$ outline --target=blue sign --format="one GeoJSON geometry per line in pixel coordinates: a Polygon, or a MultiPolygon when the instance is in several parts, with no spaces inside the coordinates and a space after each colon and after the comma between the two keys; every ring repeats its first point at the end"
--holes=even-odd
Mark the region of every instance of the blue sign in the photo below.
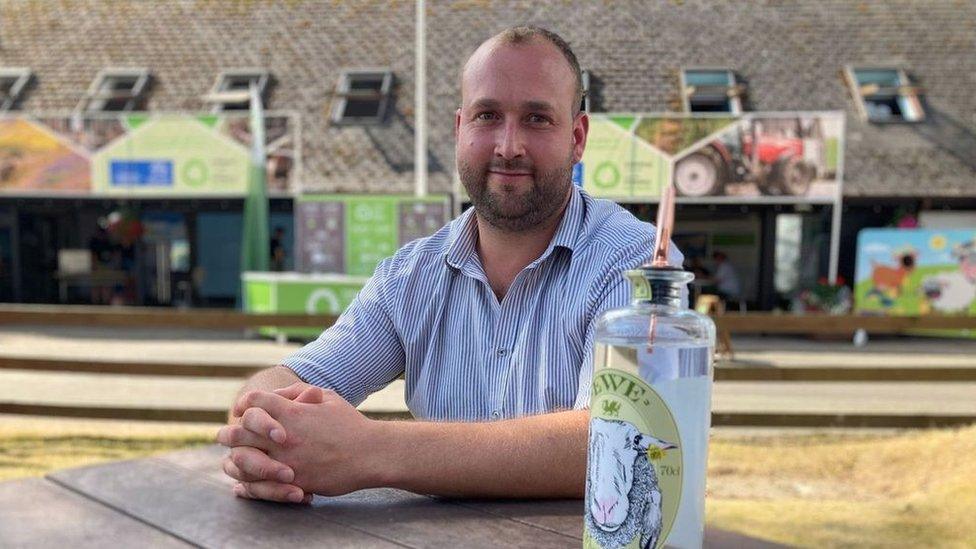
{"type": "Polygon", "coordinates": [[[130,160],[122,161],[112,160],[110,164],[110,185],[115,186],[173,186],[173,160],[130,160]]]}
{"type": "Polygon", "coordinates": [[[584,165],[582,161],[577,163],[573,166],[572,177],[572,182],[576,185],[582,187],[583,185],[583,181],[584,165]]]}

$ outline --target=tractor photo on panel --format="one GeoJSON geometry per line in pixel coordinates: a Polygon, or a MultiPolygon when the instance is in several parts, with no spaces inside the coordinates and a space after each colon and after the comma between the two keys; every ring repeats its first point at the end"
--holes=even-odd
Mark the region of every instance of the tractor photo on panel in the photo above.
{"type": "Polygon", "coordinates": [[[701,141],[676,158],[673,178],[679,196],[692,197],[796,197],[808,200],[830,199],[836,195],[838,184],[838,150],[843,129],[843,118],[829,113],[807,114],[797,113],[774,116],[744,117],[701,141]]]}

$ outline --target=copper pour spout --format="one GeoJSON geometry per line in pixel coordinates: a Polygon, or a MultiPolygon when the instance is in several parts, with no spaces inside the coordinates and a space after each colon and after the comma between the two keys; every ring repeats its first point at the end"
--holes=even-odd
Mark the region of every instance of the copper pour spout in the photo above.
{"type": "Polygon", "coordinates": [[[651,267],[664,268],[669,266],[668,259],[671,237],[673,233],[675,194],[675,190],[673,185],[669,182],[662,190],[662,194],[658,207],[656,227],[656,241],[650,264],[651,267]]]}
{"type": "MultiPolygon", "coordinates": [[[[669,268],[668,259],[671,237],[673,233],[675,193],[673,185],[669,182],[662,190],[661,199],[658,206],[656,232],[657,237],[654,250],[650,260],[650,268],[669,268]]],[[[657,315],[652,313],[648,330],[648,352],[653,352],[657,322],[657,315]]]]}

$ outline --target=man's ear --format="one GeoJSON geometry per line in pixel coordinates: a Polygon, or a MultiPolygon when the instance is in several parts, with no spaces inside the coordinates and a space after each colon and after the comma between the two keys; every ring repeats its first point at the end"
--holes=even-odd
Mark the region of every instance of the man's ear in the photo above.
{"type": "Polygon", "coordinates": [[[573,131],[573,160],[574,164],[580,162],[583,156],[587,140],[589,125],[589,116],[585,111],[581,111],[574,116],[573,131]]]}
{"type": "Polygon", "coordinates": [[[454,132],[455,142],[458,138],[461,118],[461,109],[459,106],[455,113],[455,119],[454,132]]]}

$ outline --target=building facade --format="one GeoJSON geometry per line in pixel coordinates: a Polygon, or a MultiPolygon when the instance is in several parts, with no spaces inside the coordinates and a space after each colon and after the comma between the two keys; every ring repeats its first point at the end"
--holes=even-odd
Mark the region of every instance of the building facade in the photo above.
{"type": "MultiPolygon", "coordinates": [[[[557,31],[571,43],[587,75],[587,109],[594,114],[628,113],[652,116],[697,112],[763,116],[772,113],[842,112],[842,163],[836,175],[843,187],[838,272],[852,280],[857,231],[914,216],[930,222],[976,223],[976,4],[965,1],[904,2],[827,0],[822,2],[464,1],[427,0],[428,167],[430,193],[450,196],[456,212],[463,206],[454,164],[453,122],[459,100],[458,75],[463,61],[483,39],[513,24],[535,24],[557,31]]],[[[240,92],[253,82],[260,87],[267,109],[292,121],[277,170],[287,173],[288,184],[271,194],[272,225],[284,228],[289,268],[293,268],[295,198],[310,193],[398,194],[412,192],[414,177],[414,1],[260,1],[167,0],[156,2],[77,0],[8,0],[0,4],[0,80],[5,120],[64,120],[84,130],[87,120],[123,117],[163,115],[230,116],[243,107],[240,92]]],[[[240,273],[233,267],[243,199],[236,193],[99,192],[95,179],[85,191],[18,185],[15,177],[0,173],[0,300],[29,302],[84,302],[96,296],[64,285],[58,251],[91,248],[100,220],[113,213],[139,218],[169,256],[152,260],[155,248],[142,249],[137,260],[138,285],[129,297],[141,303],[168,304],[182,299],[205,305],[233,304],[240,273]]],[[[751,309],[783,306],[793,292],[828,273],[834,202],[797,200],[782,192],[757,199],[704,193],[679,199],[677,222],[707,266],[713,251],[725,251],[741,274],[743,299],[751,309]]],[[[653,200],[622,201],[642,217],[653,217],[653,200]]],[[[17,145],[0,140],[7,165],[17,166],[17,145]]],[[[737,169],[774,172],[773,163],[737,169]]]]}

